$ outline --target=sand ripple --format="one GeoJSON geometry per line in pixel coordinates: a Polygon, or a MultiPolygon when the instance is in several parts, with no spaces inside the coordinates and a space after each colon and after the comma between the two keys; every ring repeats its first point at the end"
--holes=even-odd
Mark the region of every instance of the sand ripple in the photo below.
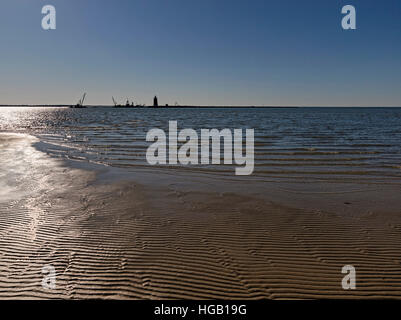
{"type": "Polygon", "coordinates": [[[234,193],[180,191],[171,186],[149,188],[132,181],[105,184],[94,179],[94,174],[78,169],[66,168],[51,160],[45,167],[44,159],[35,157],[40,167],[31,164],[28,176],[18,175],[19,179],[30,179],[29,192],[20,197],[2,198],[0,202],[0,298],[76,298],[171,299],[191,298],[202,299],[218,298],[229,299],[368,298],[401,298],[401,214],[397,212],[384,214],[369,213],[354,215],[340,215],[320,211],[289,208],[260,199],[234,193]],[[341,267],[347,264],[355,265],[357,272],[357,291],[344,291],[341,286],[341,267]],[[42,288],[42,266],[52,264],[56,270],[56,290],[42,288]]]}

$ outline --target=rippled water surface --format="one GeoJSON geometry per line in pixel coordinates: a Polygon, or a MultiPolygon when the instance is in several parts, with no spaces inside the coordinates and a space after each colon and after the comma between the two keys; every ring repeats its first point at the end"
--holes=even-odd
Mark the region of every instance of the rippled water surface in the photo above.
{"type": "MultiPolygon", "coordinates": [[[[191,109],[127,109],[101,108],[73,109],[64,108],[0,107],[0,132],[28,133],[41,139],[45,151],[54,156],[95,162],[134,170],[139,167],[148,166],[145,157],[146,148],[150,145],[145,139],[147,131],[156,127],[168,130],[168,120],[178,120],[178,129],[193,128],[199,131],[202,128],[251,128],[255,129],[255,167],[254,176],[261,177],[295,179],[358,180],[358,181],[374,179],[397,180],[401,177],[401,108],[225,108],[191,109]]],[[[234,173],[232,167],[221,165],[219,166],[203,166],[179,168],[187,170],[201,170],[234,173]]]]}

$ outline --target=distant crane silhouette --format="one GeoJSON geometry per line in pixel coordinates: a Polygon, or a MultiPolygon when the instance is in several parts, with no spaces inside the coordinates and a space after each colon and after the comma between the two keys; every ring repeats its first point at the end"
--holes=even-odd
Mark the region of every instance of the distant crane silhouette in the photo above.
{"type": "Polygon", "coordinates": [[[72,108],[87,108],[83,105],[86,97],[86,93],[84,93],[83,97],[79,100],[77,104],[73,106],[70,107],[72,108]]]}
{"type": "Polygon", "coordinates": [[[114,104],[114,107],[119,107],[122,106],[118,104],[114,98],[113,96],[112,99],[112,100],[114,104]]]}

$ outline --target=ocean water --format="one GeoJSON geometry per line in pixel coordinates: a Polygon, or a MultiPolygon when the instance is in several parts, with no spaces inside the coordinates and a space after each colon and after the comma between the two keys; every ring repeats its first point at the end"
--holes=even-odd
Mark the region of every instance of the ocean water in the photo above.
{"type": "MultiPolygon", "coordinates": [[[[102,107],[96,108],[78,109],[43,107],[0,107],[0,132],[27,134],[37,139],[36,146],[53,157],[93,162],[129,170],[137,170],[150,167],[145,158],[146,149],[151,143],[146,141],[146,133],[153,128],[161,128],[168,132],[168,120],[178,120],[178,130],[192,128],[198,131],[202,128],[232,129],[237,128],[253,128],[255,132],[255,169],[252,176],[258,179],[268,178],[277,180],[312,181],[318,180],[327,181],[357,182],[381,181],[398,183],[401,177],[401,108],[252,108],[120,109],[102,107]]],[[[215,165],[181,166],[162,166],[165,170],[189,170],[215,174],[234,175],[234,167],[230,165],[215,165]]]]}

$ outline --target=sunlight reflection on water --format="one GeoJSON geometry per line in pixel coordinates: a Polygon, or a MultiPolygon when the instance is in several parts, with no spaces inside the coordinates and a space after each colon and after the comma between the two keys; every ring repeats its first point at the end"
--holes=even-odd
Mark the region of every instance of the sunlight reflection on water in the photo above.
{"type": "MultiPolygon", "coordinates": [[[[90,161],[134,170],[143,167],[149,167],[145,160],[146,149],[149,145],[145,139],[147,131],[155,127],[167,130],[168,120],[177,120],[179,129],[188,128],[199,130],[203,128],[255,128],[255,167],[254,176],[276,179],[302,179],[351,180],[383,177],[388,179],[401,177],[401,108],[338,108],[248,109],[244,108],[188,109],[134,109],[94,108],[80,109],[58,108],[0,108],[0,131],[28,133],[37,136],[43,143],[43,150],[54,156],[63,158],[90,161]]],[[[225,166],[214,166],[200,167],[191,166],[191,170],[204,170],[212,172],[232,172],[232,168],[225,166]]]]}

